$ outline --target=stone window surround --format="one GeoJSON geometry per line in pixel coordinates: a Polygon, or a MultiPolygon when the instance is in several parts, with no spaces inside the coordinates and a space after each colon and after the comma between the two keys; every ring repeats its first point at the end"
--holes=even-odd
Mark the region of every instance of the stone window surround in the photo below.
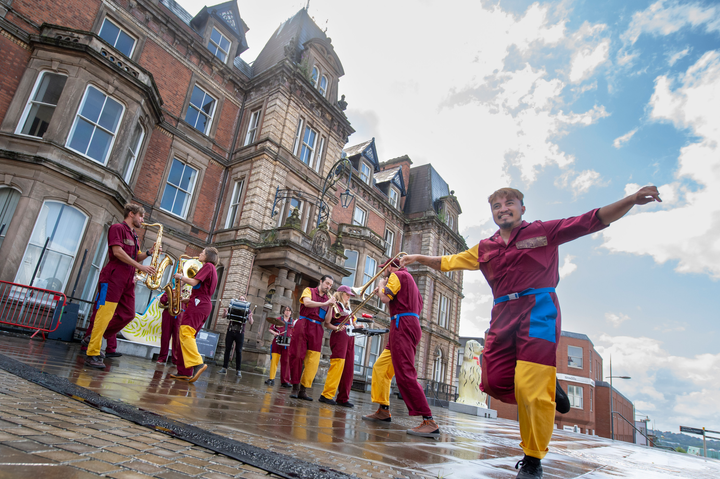
{"type": "Polygon", "coordinates": [[[136,171],[139,171],[151,132],[148,126],[150,116],[145,105],[138,100],[140,95],[128,94],[131,89],[125,90],[122,83],[108,84],[95,74],[100,71],[93,62],[81,60],[77,63],[69,63],[77,58],[73,56],[64,57],[54,54],[52,61],[39,55],[33,56],[30,60],[3,122],[3,131],[13,132],[17,129],[39,78],[45,71],[67,76],[67,81],[58,101],[55,113],[43,138],[29,137],[25,135],[18,135],[33,141],[49,142],[71,155],[81,158],[86,164],[111,170],[122,180],[122,167],[126,151],[137,122],[141,120],[146,131],[136,165],[136,171]],[[114,142],[104,165],[70,149],[66,146],[73,125],[86,91],[90,84],[124,106],[124,112],[115,134],[114,142]]]}
{"type": "Polygon", "coordinates": [[[91,29],[92,32],[99,36],[99,33],[105,19],[107,18],[120,27],[125,30],[135,38],[136,42],[132,54],[129,58],[136,62],[141,56],[146,40],[146,36],[143,30],[137,26],[131,18],[127,18],[125,16],[130,17],[130,14],[119,9],[110,9],[106,4],[102,3],[91,29]]]}
{"type": "Polygon", "coordinates": [[[264,100],[248,105],[246,105],[242,120],[241,129],[243,133],[241,137],[243,143],[237,148],[243,148],[257,143],[259,138],[262,133],[263,123],[268,99],[266,97],[264,100]],[[255,134],[255,138],[253,142],[246,144],[245,142],[249,128],[252,114],[258,110],[260,111],[260,115],[258,119],[258,125],[255,134]]]}
{"type": "Polygon", "coordinates": [[[230,44],[228,52],[228,57],[224,62],[214,55],[213,56],[218,61],[231,67],[232,67],[234,60],[234,52],[236,52],[239,43],[234,34],[230,34],[226,26],[223,22],[219,22],[216,18],[210,16],[205,28],[205,32],[203,34],[203,44],[206,48],[209,44],[213,28],[217,29],[226,39],[230,41],[230,44]]]}
{"type": "Polygon", "coordinates": [[[232,185],[232,188],[228,188],[228,195],[226,198],[226,205],[223,216],[226,220],[224,224],[226,224],[232,203],[232,197],[234,193],[235,186],[238,182],[242,182],[242,190],[238,199],[238,207],[236,211],[236,215],[232,225],[224,229],[230,229],[235,228],[238,221],[241,218],[246,194],[247,194],[247,175],[244,171],[235,174],[228,179],[228,185],[232,185]]]}
{"type": "MultiPolygon", "coordinates": [[[[192,76],[189,82],[179,119],[179,126],[183,125],[182,131],[197,140],[201,144],[206,144],[208,140],[214,141],[220,121],[220,117],[224,105],[225,95],[214,85],[210,83],[203,77],[193,72],[192,76]],[[205,134],[185,121],[186,116],[190,105],[192,94],[196,85],[213,98],[214,98],[216,103],[211,120],[209,131],[205,134]]],[[[212,146],[206,145],[210,148],[212,146]]]]}
{"type": "Polygon", "coordinates": [[[314,172],[320,176],[321,165],[325,151],[320,151],[320,144],[323,143],[323,150],[327,150],[327,142],[325,139],[327,135],[323,135],[324,131],[313,122],[307,120],[308,116],[301,113],[298,119],[298,123],[296,126],[295,136],[293,143],[292,155],[303,165],[309,170],[314,172]],[[315,141],[313,149],[312,164],[306,164],[301,160],[301,156],[304,136],[307,127],[316,133],[315,141]]]}
{"type": "Polygon", "coordinates": [[[210,163],[210,159],[200,156],[197,151],[189,148],[183,148],[183,144],[176,139],[173,143],[171,147],[166,161],[166,165],[160,182],[161,186],[154,202],[154,209],[159,213],[176,220],[185,223],[189,226],[194,224],[195,209],[199,199],[206,169],[210,163]],[[160,206],[165,188],[167,184],[170,171],[175,158],[187,165],[193,168],[198,172],[185,219],[181,217],[163,209],[160,206]]]}

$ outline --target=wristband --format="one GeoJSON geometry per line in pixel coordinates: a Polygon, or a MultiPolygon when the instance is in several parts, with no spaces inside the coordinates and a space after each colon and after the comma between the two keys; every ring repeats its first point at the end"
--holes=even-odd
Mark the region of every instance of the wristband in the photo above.
{"type": "Polygon", "coordinates": [[[151,250],[149,248],[145,253],[148,257],[152,256],[151,250]]]}

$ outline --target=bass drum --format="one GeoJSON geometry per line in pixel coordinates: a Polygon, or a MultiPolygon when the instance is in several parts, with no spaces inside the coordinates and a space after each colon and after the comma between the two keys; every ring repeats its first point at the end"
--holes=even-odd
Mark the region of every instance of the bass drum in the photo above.
{"type": "Polygon", "coordinates": [[[250,312],[250,308],[251,302],[243,301],[232,299],[228,307],[228,315],[227,317],[229,321],[244,323],[248,320],[250,312]]]}

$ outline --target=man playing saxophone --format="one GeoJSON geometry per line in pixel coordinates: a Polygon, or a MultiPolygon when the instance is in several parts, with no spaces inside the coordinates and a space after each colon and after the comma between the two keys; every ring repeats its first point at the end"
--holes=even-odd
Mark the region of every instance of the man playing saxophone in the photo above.
{"type": "Polygon", "coordinates": [[[115,317],[118,324],[124,324],[119,330],[135,318],[135,291],[134,276],[136,270],[152,275],[156,273],[155,268],[139,263],[152,254],[150,250],[143,252],[139,251],[138,239],[135,229],[140,227],[144,219],[145,211],[142,206],[129,203],[124,206],[124,221],[111,226],[108,232],[109,261],[101,271],[98,282],[98,290],[92,315],[93,327],[88,346],[85,365],[93,368],[104,369],[105,365],[100,356],[101,343],[111,320],[115,317]]]}

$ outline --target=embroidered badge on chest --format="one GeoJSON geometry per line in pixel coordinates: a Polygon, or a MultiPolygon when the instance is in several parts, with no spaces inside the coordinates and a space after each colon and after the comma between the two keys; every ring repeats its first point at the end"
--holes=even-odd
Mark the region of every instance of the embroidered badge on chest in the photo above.
{"type": "Polygon", "coordinates": [[[197,298],[195,300],[195,305],[198,306],[200,302],[200,300],[201,299],[197,298]]]}
{"type": "Polygon", "coordinates": [[[530,238],[516,242],[516,249],[529,249],[546,246],[548,245],[547,238],[546,236],[537,236],[539,237],[530,238]]]}
{"type": "Polygon", "coordinates": [[[126,238],[126,239],[123,240],[124,244],[128,245],[129,246],[134,246],[134,241],[126,238]]]}

